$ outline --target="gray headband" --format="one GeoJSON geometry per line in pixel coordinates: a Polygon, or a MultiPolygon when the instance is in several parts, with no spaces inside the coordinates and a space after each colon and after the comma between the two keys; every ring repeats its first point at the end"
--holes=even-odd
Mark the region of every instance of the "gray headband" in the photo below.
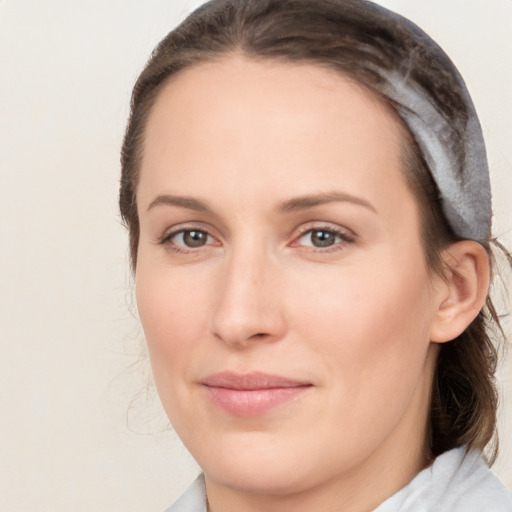
{"type": "MultiPolygon", "coordinates": [[[[440,192],[443,211],[455,234],[460,238],[486,242],[490,237],[492,211],[488,164],[482,131],[473,103],[463,79],[453,64],[440,47],[418,27],[408,20],[379,6],[375,6],[386,17],[393,16],[401,26],[417,40],[422,52],[426,47],[428,52],[444,64],[448,63],[451,67],[450,71],[456,78],[460,96],[465,102],[465,121],[455,129],[453,121],[448,119],[424,89],[412,79],[410,73],[401,74],[397,71],[393,71],[380,68],[373,68],[383,81],[377,89],[394,103],[399,115],[407,125],[415,139],[421,151],[440,192]]],[[[409,65],[414,64],[414,55],[411,55],[409,65]]]]}

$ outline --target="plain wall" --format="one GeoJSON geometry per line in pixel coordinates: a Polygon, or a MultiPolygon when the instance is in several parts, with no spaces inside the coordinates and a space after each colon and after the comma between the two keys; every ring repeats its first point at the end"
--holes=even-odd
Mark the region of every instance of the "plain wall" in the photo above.
{"type": "MultiPolygon", "coordinates": [[[[153,46],[198,2],[179,0],[45,0],[0,0],[0,444],[0,511],[68,511],[122,512],[164,509],[190,482],[198,470],[167,425],[151,385],[146,386],[149,370],[143,355],[143,344],[132,301],[132,287],[127,258],[127,240],[117,212],[117,190],[119,174],[119,150],[127,116],[130,90],[153,46]]],[[[382,0],[382,4],[397,10],[420,24],[446,49],[465,76],[481,117],[489,150],[494,194],[495,232],[512,248],[512,101],[510,89],[512,82],[512,2],[505,0],[382,0]]],[[[502,454],[495,470],[512,488],[512,417],[510,405],[502,411],[502,454]]],[[[505,406],[511,403],[510,365],[501,370],[505,406]]]]}

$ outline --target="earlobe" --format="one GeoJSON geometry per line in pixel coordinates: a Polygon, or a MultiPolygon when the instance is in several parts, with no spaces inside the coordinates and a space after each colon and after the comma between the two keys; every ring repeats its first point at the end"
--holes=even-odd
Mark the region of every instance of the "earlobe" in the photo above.
{"type": "Polygon", "coordinates": [[[443,261],[445,269],[445,275],[440,278],[441,284],[436,291],[436,301],[433,321],[431,327],[430,338],[432,342],[441,343],[452,340],[459,336],[474,319],[484,305],[488,294],[490,278],[490,265],[489,256],[485,248],[477,242],[469,240],[464,240],[451,245],[443,252],[443,261]]]}

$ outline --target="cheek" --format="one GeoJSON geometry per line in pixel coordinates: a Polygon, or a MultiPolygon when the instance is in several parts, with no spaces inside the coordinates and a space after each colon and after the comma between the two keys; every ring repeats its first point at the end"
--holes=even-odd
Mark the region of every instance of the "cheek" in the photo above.
{"type": "Polygon", "coordinates": [[[180,274],[157,266],[145,265],[142,260],[138,265],[136,277],[136,294],[138,311],[147,343],[157,387],[173,379],[183,379],[183,372],[188,366],[187,362],[193,359],[195,350],[200,342],[204,337],[205,322],[207,317],[206,312],[205,289],[196,283],[180,278],[180,274]]]}
{"type": "Polygon", "coordinates": [[[366,265],[359,270],[355,267],[346,269],[337,276],[329,275],[311,282],[299,292],[289,295],[296,298],[295,306],[298,328],[311,343],[313,348],[330,368],[333,375],[340,375],[340,383],[356,396],[356,392],[369,392],[373,382],[376,388],[384,386],[398,388],[406,379],[413,380],[419,377],[429,344],[430,311],[431,307],[427,272],[422,266],[390,259],[388,263],[382,257],[379,264],[366,265]]]}
{"type": "Polygon", "coordinates": [[[351,447],[343,446],[346,455],[353,454],[346,460],[357,460],[364,451],[360,446],[377,446],[411,410],[410,422],[419,422],[414,428],[420,432],[431,379],[430,369],[426,365],[429,350],[428,321],[429,294],[424,281],[417,271],[397,272],[392,276],[388,267],[388,278],[368,271],[364,273],[350,272],[338,287],[333,287],[331,279],[327,294],[311,288],[301,300],[306,301],[308,295],[315,297],[315,302],[309,301],[310,307],[297,316],[302,319],[299,328],[314,354],[310,360],[321,360],[320,366],[324,368],[324,386],[331,391],[322,410],[324,431],[319,435],[329,439],[333,438],[332,428],[343,431],[345,439],[353,439],[351,447]]]}

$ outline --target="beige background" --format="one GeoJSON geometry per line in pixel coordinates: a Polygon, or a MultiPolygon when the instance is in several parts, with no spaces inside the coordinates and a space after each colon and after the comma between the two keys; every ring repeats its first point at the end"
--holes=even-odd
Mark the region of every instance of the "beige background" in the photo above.
{"type": "MultiPolygon", "coordinates": [[[[167,426],[151,387],[145,387],[148,370],[140,356],[141,336],[134,317],[125,236],[117,215],[118,153],[127,113],[130,89],[151,49],[197,2],[181,0],[0,0],[0,511],[162,511],[184,488],[198,470],[167,426]]],[[[512,115],[512,37],[512,1],[506,0],[381,0],[386,5],[414,19],[442,44],[465,75],[482,119],[490,155],[496,217],[495,232],[512,248],[512,115]]],[[[502,455],[495,469],[512,488],[512,407],[502,412],[502,455]]],[[[509,392],[504,405],[512,403],[510,369],[502,368],[503,386],[509,392]]]]}

